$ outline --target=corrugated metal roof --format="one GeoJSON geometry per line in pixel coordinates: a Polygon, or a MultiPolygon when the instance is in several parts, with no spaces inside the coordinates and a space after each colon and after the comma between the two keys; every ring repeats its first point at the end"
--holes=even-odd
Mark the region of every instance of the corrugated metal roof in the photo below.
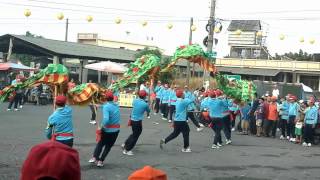
{"type": "Polygon", "coordinates": [[[53,53],[61,57],[73,58],[92,59],[104,59],[109,60],[111,59],[118,60],[133,61],[136,51],[128,50],[124,49],[112,48],[105,47],[93,45],[84,44],[72,42],[68,42],[43,38],[29,37],[22,35],[5,35],[0,37],[0,42],[4,36],[10,36],[26,42],[43,49],[53,53]]]}
{"type": "Polygon", "coordinates": [[[229,23],[228,31],[235,31],[239,29],[243,31],[257,31],[261,30],[261,25],[260,20],[232,20],[230,24],[229,23]]]}

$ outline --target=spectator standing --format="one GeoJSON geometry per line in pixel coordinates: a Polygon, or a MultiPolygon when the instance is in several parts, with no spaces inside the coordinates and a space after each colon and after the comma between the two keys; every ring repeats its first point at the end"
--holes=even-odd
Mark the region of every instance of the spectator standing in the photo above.
{"type": "Polygon", "coordinates": [[[241,102],[240,106],[241,120],[241,124],[242,132],[244,135],[248,135],[249,127],[249,115],[250,107],[248,103],[246,102],[241,102]]]}
{"type": "Polygon", "coordinates": [[[272,137],[275,138],[276,136],[277,123],[278,117],[278,111],[277,102],[277,97],[273,96],[271,97],[271,101],[268,107],[268,112],[267,119],[265,125],[265,129],[264,133],[266,137],[269,137],[270,135],[270,131],[272,131],[272,137]]]}
{"type": "Polygon", "coordinates": [[[295,142],[295,122],[298,116],[299,106],[297,102],[296,103],[297,98],[295,96],[291,95],[289,98],[289,109],[288,113],[289,117],[288,128],[287,132],[289,137],[289,141],[291,142],[295,142]]]}
{"type": "Polygon", "coordinates": [[[288,131],[286,134],[288,123],[289,117],[288,113],[289,115],[289,101],[288,103],[289,98],[287,95],[286,98],[281,98],[281,104],[279,106],[280,123],[281,130],[281,134],[280,139],[282,140],[286,138],[286,136],[288,140],[290,137],[285,135],[288,135],[288,131]]]}
{"type": "Polygon", "coordinates": [[[310,99],[308,102],[309,107],[307,108],[305,112],[305,116],[304,123],[305,123],[304,130],[304,141],[303,146],[308,146],[308,147],[312,146],[312,143],[314,143],[314,137],[313,137],[316,124],[317,124],[318,114],[318,109],[315,105],[314,106],[315,102],[314,98],[310,98],[310,99]]]}
{"type": "Polygon", "coordinates": [[[265,115],[263,114],[265,113],[264,108],[264,100],[263,98],[259,98],[259,105],[255,112],[256,120],[257,132],[257,136],[260,137],[263,132],[262,127],[262,125],[264,118],[265,115]]]}

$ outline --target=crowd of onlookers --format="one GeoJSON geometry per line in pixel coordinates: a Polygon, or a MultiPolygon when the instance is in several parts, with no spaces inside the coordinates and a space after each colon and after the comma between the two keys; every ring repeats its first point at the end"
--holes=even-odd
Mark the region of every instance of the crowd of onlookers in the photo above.
{"type": "MultiPolygon", "coordinates": [[[[315,142],[316,130],[320,122],[319,114],[320,114],[318,101],[317,103],[313,97],[306,101],[302,100],[298,100],[296,96],[292,94],[288,94],[282,98],[278,98],[279,92],[273,90],[272,95],[266,94],[260,97],[256,96],[250,100],[244,101],[232,99],[231,97],[227,98],[230,102],[228,113],[232,131],[236,130],[246,135],[256,135],[258,138],[262,136],[276,138],[278,131],[281,140],[285,140],[305,146],[310,146],[315,142]]],[[[177,99],[175,92],[178,86],[174,85],[162,84],[159,82],[152,91],[145,85],[140,86],[140,88],[152,93],[150,93],[151,106],[156,114],[160,112],[163,120],[168,120],[169,124],[174,120],[175,106],[177,99]]],[[[200,112],[205,110],[201,106],[202,101],[209,97],[210,92],[205,90],[204,88],[199,88],[192,91],[185,85],[184,92],[184,97],[194,100],[195,104],[188,106],[187,119],[191,120],[197,127],[200,132],[202,129],[202,125],[207,125],[207,124],[200,112]]]]}

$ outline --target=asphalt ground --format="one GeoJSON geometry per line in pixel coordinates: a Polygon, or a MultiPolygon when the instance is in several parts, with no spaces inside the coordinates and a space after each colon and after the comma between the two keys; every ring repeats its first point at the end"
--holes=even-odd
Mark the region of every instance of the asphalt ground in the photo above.
{"type": "MultiPolygon", "coordinates": [[[[130,109],[122,108],[121,113],[122,124],[121,131],[115,145],[112,149],[105,161],[105,166],[101,169],[86,163],[91,158],[95,145],[95,127],[89,123],[90,113],[89,107],[85,106],[81,107],[73,107],[75,143],[74,148],[78,150],[80,155],[81,173],[83,180],[125,180],[135,170],[141,168],[146,165],[150,165],[166,172],[170,180],[196,180],[225,179],[268,179],[273,180],[294,179],[298,180],[305,179],[320,179],[320,146],[304,147],[282,140],[269,138],[240,135],[233,131],[232,145],[226,145],[217,150],[211,148],[213,137],[213,131],[207,127],[201,132],[197,132],[195,127],[190,121],[190,144],[192,151],[191,153],[182,153],[181,150],[183,143],[182,135],[165,145],[164,151],[159,148],[159,140],[169,135],[172,131],[170,124],[162,120],[160,116],[152,114],[151,119],[145,119],[143,123],[143,131],[137,144],[133,151],[135,155],[130,157],[123,155],[120,146],[132,131],[127,125],[127,121],[130,113],[130,109]]],[[[31,147],[46,140],[44,132],[48,116],[52,113],[52,106],[42,106],[26,105],[21,111],[15,112],[6,112],[7,103],[0,104],[0,180],[4,180],[19,179],[21,166],[25,158],[31,147]]]]}

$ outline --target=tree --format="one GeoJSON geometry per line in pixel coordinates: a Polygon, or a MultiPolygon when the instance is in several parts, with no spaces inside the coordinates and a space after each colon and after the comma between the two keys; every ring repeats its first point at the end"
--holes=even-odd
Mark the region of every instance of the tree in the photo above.
{"type": "Polygon", "coordinates": [[[45,38],[43,36],[34,34],[28,31],[27,30],[25,35],[28,37],[32,37],[41,38],[45,38]]]}
{"type": "MultiPolygon", "coordinates": [[[[36,57],[31,55],[25,54],[19,54],[13,53],[12,56],[12,58],[18,60],[23,64],[29,66],[30,66],[30,63],[34,61],[35,61],[36,57]]],[[[25,36],[29,37],[44,38],[43,36],[34,34],[28,31],[27,30],[25,36]]]]}
{"type": "MultiPolygon", "coordinates": [[[[160,73],[159,78],[160,81],[162,82],[171,84],[174,78],[174,75],[176,71],[176,68],[174,68],[169,72],[160,73]]],[[[171,57],[170,57],[166,56],[168,57],[163,57],[161,60],[161,69],[164,69],[171,61],[171,57]]]]}
{"type": "Polygon", "coordinates": [[[312,61],[312,55],[307,53],[300,49],[298,53],[297,52],[295,53],[292,52],[286,53],[285,54],[278,57],[277,56],[279,54],[276,54],[276,55],[277,59],[281,59],[281,56],[285,56],[291,59],[301,61],[312,61]]]}
{"type": "Polygon", "coordinates": [[[144,48],[144,49],[139,51],[139,52],[135,54],[135,59],[139,58],[144,55],[147,54],[153,54],[157,56],[161,59],[162,57],[162,52],[158,49],[156,47],[156,49],[148,47],[144,48]]]}

